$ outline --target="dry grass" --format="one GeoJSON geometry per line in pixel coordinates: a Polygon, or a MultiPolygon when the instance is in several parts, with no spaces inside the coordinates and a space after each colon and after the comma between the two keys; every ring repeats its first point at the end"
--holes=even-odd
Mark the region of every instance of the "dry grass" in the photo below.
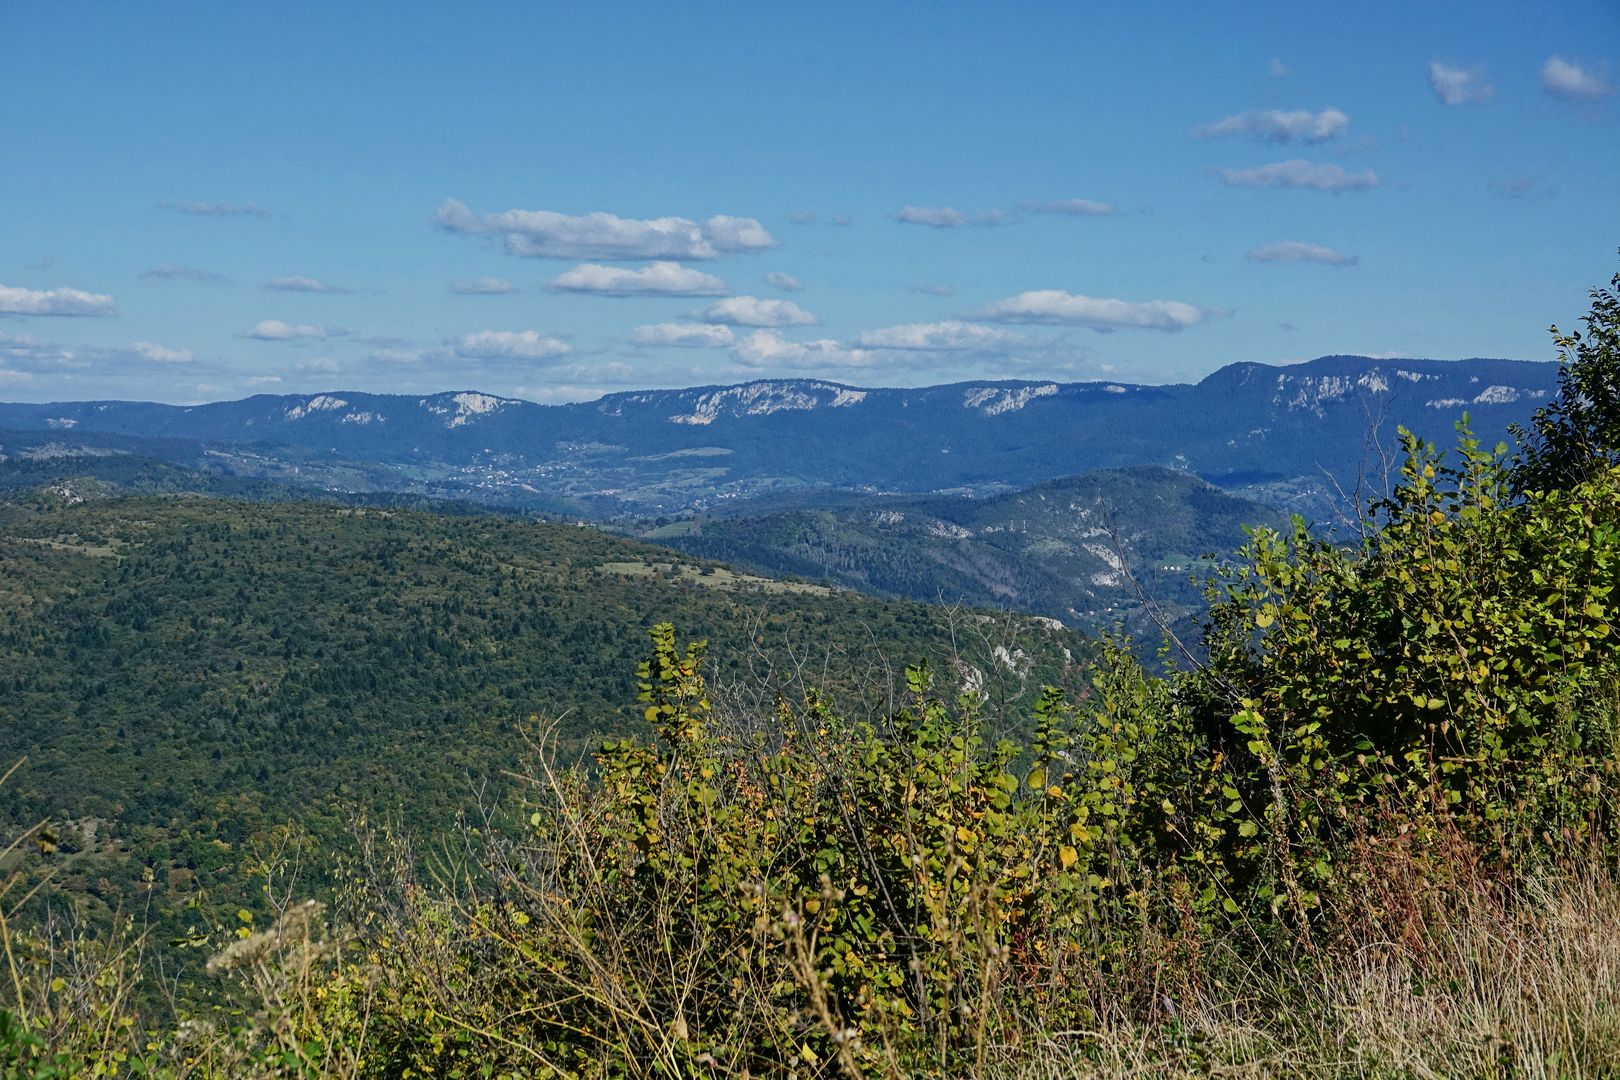
{"type": "Polygon", "coordinates": [[[1529,882],[1510,896],[1462,895],[1428,927],[1419,943],[1371,942],[1273,974],[1264,1009],[1213,1000],[1184,1006],[1178,1018],[1147,1027],[1119,1017],[1094,1031],[1044,1034],[1036,1052],[993,1073],[1009,1080],[1206,1076],[1249,1077],[1398,1077],[1431,1080],[1456,1077],[1504,1077],[1569,1080],[1620,1076],[1620,887],[1603,875],[1529,882]]]}

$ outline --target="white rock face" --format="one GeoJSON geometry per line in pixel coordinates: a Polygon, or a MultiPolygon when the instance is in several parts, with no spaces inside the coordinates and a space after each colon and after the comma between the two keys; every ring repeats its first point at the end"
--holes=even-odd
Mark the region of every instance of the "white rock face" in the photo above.
{"type": "Polygon", "coordinates": [[[1033,400],[1058,394],[1058,387],[1055,383],[1013,388],[993,387],[981,387],[966,391],[963,402],[964,407],[977,409],[985,415],[994,416],[1021,409],[1033,400]]]}
{"type": "Polygon", "coordinates": [[[370,411],[363,411],[346,414],[342,419],[343,423],[367,424],[384,422],[384,418],[380,414],[370,411]]]}
{"type": "Polygon", "coordinates": [[[1030,657],[1022,648],[1016,648],[1010,652],[1005,646],[998,645],[993,647],[992,652],[993,657],[1010,671],[1020,674],[1033,664],[1030,657]]]}
{"type": "Polygon", "coordinates": [[[1083,543],[1081,547],[1108,566],[1109,570],[1096,573],[1091,576],[1091,584],[1102,587],[1121,587],[1127,582],[1126,567],[1120,556],[1112,546],[1096,543],[1083,543]]]}
{"type": "Polygon", "coordinates": [[[491,414],[507,406],[520,403],[511,399],[504,399],[481,393],[463,392],[450,397],[447,404],[442,404],[430,399],[421,399],[418,405],[432,413],[446,417],[446,426],[452,428],[464,426],[477,417],[491,414]]]}
{"type": "Polygon", "coordinates": [[[1519,401],[1522,395],[1517,388],[1499,385],[1490,385],[1473,398],[1475,403],[1484,404],[1507,404],[1519,401]]]}
{"type": "Polygon", "coordinates": [[[804,411],[822,407],[847,407],[858,404],[867,397],[866,391],[848,389],[827,383],[815,382],[778,383],[774,382],[755,382],[708,393],[698,397],[691,413],[669,416],[669,422],[693,425],[708,425],[723,415],[766,415],[783,411],[804,411]]]}
{"type": "Polygon", "coordinates": [[[287,419],[295,421],[318,412],[342,410],[348,406],[348,402],[342,398],[323,394],[311,398],[301,406],[295,406],[286,410],[285,415],[287,419]]]}

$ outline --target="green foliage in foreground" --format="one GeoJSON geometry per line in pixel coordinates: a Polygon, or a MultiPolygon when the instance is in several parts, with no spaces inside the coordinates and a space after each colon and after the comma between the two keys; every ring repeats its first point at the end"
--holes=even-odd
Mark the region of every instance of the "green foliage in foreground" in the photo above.
{"type": "MultiPolygon", "coordinates": [[[[264,930],[247,925],[210,966],[261,1004],[203,1031],[103,1041],[174,1075],[528,1076],[533,1075],[987,1075],[1041,1058],[1044,1033],[1151,1028],[1176,1068],[1205,1068],[1221,1058],[1184,1027],[1188,1012],[1222,1000],[1280,1044],[1289,1016],[1317,1007],[1304,988],[1342,983],[1372,948],[1420,973],[1444,951],[1436,934],[1477,898],[1511,897],[1542,876],[1616,865],[1620,655],[1609,645],[1620,544],[1620,469],[1567,490],[1508,499],[1509,464],[1465,442],[1455,467],[1414,443],[1401,486],[1359,552],[1260,531],[1216,598],[1210,665],[1169,681],[1147,677],[1125,653],[1109,653],[1077,701],[1051,690],[1034,705],[1030,746],[987,740],[975,694],[939,694],[924,668],[910,671],[905,703],[880,723],[850,719],[814,694],[761,710],[715,708],[703,675],[704,652],[661,625],[637,680],[650,736],[607,739],[590,770],[532,761],[524,825],[475,829],[432,865],[432,887],[405,850],[380,843],[349,865],[336,909],[293,906],[264,930]]],[[[1568,1074],[1599,1073],[1616,1062],[1620,1002],[1599,996],[1592,1035],[1556,1052],[1577,1055],[1568,1074]]],[[[31,1026],[96,1057],[70,1000],[45,988],[31,1026]]],[[[1350,1033],[1331,1052],[1357,1054],[1359,1072],[1401,1071],[1350,1033]]],[[[1559,1069],[1513,1045],[1492,1052],[1515,1069],[1559,1069]]],[[[21,980],[40,981],[38,940],[22,942],[21,980]]],[[[14,1036],[10,1053],[46,1060],[14,1036]]],[[[1102,1053],[1082,1036],[1069,1054],[1102,1053]]]]}
{"type": "Polygon", "coordinates": [[[704,674],[704,650],[660,624],[636,683],[648,735],[604,740],[591,767],[563,767],[543,748],[527,768],[526,821],[467,829],[434,860],[373,836],[347,866],[334,908],[288,901],[262,929],[252,912],[210,964],[228,1008],[169,1024],[132,1017],[126,995],[129,946],[0,923],[9,977],[0,1058],[21,1075],[70,1076],[100,1070],[166,1076],[1013,1076],[1115,1074],[1614,1076],[1620,1071],[1620,656],[1613,643],[1620,579],[1620,468],[1601,464],[1614,446],[1579,444],[1586,464],[1565,483],[1535,484],[1534,454],[1519,468],[1464,434],[1453,464],[1411,439],[1402,479],[1357,550],[1263,529],[1215,582],[1207,665],[1167,680],[1148,677],[1124,651],[1105,654],[1082,695],[1048,691],[1034,706],[1028,746],[988,739],[977,693],[941,693],[922,666],[908,671],[905,699],[880,722],[853,718],[813,692],[746,707],[717,707],[704,674]]]}

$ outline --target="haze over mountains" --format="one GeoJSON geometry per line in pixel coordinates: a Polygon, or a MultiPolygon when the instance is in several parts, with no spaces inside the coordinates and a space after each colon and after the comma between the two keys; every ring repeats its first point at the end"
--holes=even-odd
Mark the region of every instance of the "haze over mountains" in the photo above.
{"type": "Polygon", "coordinates": [[[1332,356],[1284,368],[1246,362],[1227,366],[1195,384],[1145,386],[1126,383],[977,382],[913,389],[860,388],[819,380],[763,380],[739,385],[615,394],[587,403],[548,406],[471,391],[409,397],[336,391],[311,395],[267,395],[191,407],[129,402],[0,404],[0,428],[185,441],[146,449],[160,457],[199,454],[215,470],[349,491],[397,491],[572,512],[599,519],[681,513],[775,492],[811,488],[875,492],[993,494],[1099,468],[1160,464],[1281,504],[1351,488],[1378,446],[1393,451],[1398,424],[1445,446],[1464,411],[1488,444],[1555,390],[1557,364],[1500,360],[1441,361],[1332,356]]]}

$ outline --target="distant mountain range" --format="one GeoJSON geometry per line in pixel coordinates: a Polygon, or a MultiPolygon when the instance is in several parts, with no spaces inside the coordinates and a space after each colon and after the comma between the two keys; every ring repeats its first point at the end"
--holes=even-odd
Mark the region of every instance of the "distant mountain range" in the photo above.
{"type": "Polygon", "coordinates": [[[1494,440],[1556,390],[1557,364],[1485,359],[1442,361],[1333,356],[1291,366],[1235,363],[1192,385],[1143,386],[1120,382],[974,382],[914,389],[857,388],[819,380],[764,380],[733,386],[621,393],[588,403],[547,406],[473,391],[408,397],[339,391],[312,395],[266,395],[193,407],[114,401],[0,405],[0,430],[57,432],[65,445],[100,435],[102,450],[139,452],[228,474],[352,492],[390,491],[572,513],[601,520],[707,511],[729,502],[815,489],[896,494],[947,493],[984,497],[1098,469],[1158,464],[1281,505],[1319,506],[1395,448],[1397,424],[1447,446],[1464,410],[1483,439],[1494,440]]]}

